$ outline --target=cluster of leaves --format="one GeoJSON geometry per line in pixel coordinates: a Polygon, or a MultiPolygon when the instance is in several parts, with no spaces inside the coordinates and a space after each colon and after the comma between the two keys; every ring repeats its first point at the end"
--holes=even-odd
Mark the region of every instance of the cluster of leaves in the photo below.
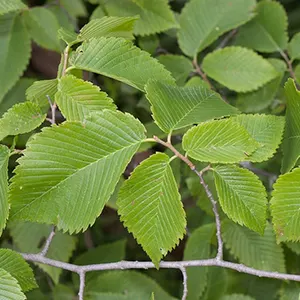
{"type": "MultiPolygon", "coordinates": [[[[129,0],[89,1],[95,8],[88,22],[77,32],[77,17],[88,17],[87,2],[60,0],[60,5],[50,1],[45,6],[29,7],[19,0],[0,0],[1,35],[0,70],[0,141],[0,230],[3,240],[0,252],[0,296],[4,299],[25,299],[25,292],[38,287],[33,272],[18,252],[38,253],[53,224],[58,231],[53,240],[47,256],[60,261],[70,261],[75,250],[78,255],[71,260],[76,264],[112,262],[126,258],[126,237],[82,252],[82,232],[99,228],[105,205],[116,210],[123,224],[158,268],[161,259],[173,250],[189,231],[183,252],[183,260],[210,258],[216,252],[215,225],[208,197],[195,174],[168,150],[153,144],[153,135],[175,141],[183,140],[174,147],[194,162],[198,170],[212,164],[204,178],[220,206],[222,222],[222,235],[227,249],[226,258],[262,270],[282,272],[300,272],[294,262],[300,253],[300,167],[300,93],[297,87],[300,79],[300,32],[289,38],[287,16],[284,8],[278,1],[232,0],[190,0],[179,11],[180,1],[172,1],[172,9],[167,0],[129,0]],[[20,78],[29,62],[31,49],[30,40],[44,48],[62,53],[57,78],[37,81],[30,78],[20,78]],[[126,168],[137,154],[146,150],[152,154],[137,165],[125,181],[126,168]],[[58,108],[65,121],[49,125],[47,114],[49,104],[58,108]],[[173,47],[177,40],[179,47],[173,54],[158,55],[164,45],[173,47]],[[93,83],[82,79],[86,73],[93,74],[93,83]],[[22,153],[15,168],[14,155],[22,153]],[[128,106],[131,99],[135,100],[134,108],[128,106]],[[125,104],[117,102],[123,94],[125,104]]],[[[188,299],[231,299],[242,300],[259,299],[269,293],[269,299],[297,299],[300,286],[243,276],[225,270],[203,267],[188,270],[188,299]]],[[[176,291],[162,283],[174,296],[169,294],[149,276],[136,271],[115,271],[87,275],[85,299],[148,299],[154,295],[155,299],[173,299],[181,293],[176,280],[176,291]]],[[[41,268],[55,284],[51,292],[53,299],[72,298],[78,285],[78,277],[61,279],[63,270],[39,264],[35,269],[37,279],[41,268]]],[[[28,299],[47,298],[42,281],[41,287],[27,294],[28,299]]]]}

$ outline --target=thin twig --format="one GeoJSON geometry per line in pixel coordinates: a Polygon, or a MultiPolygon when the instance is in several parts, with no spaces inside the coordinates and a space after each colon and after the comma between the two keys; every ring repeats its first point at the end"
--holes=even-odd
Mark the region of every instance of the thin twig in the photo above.
{"type": "Polygon", "coordinates": [[[56,109],[57,107],[56,103],[53,102],[53,104],[49,95],[46,95],[47,98],[50,105],[51,111],[51,119],[47,118],[47,119],[53,126],[56,122],[56,116],[55,118],[56,113],[56,109]]]}
{"type": "Polygon", "coordinates": [[[200,75],[202,79],[206,82],[207,82],[207,83],[212,90],[216,90],[215,89],[209,80],[206,75],[202,70],[198,63],[197,58],[196,56],[195,56],[192,62],[195,69],[195,72],[199,75],[200,75]]]}
{"type": "Polygon", "coordinates": [[[184,156],[176,150],[176,148],[171,144],[160,139],[156,136],[153,136],[153,139],[157,142],[168,148],[178,157],[188,165],[193,171],[195,170],[195,166],[188,158],[184,156]]]}
{"type": "Polygon", "coordinates": [[[182,273],[183,279],[183,293],[182,300],[186,300],[188,292],[187,281],[188,277],[187,279],[187,274],[186,269],[187,268],[184,267],[180,268],[180,269],[182,273]]]}
{"type": "Polygon", "coordinates": [[[80,278],[80,285],[78,294],[79,300],[83,300],[84,291],[85,285],[85,271],[83,270],[78,273],[80,278]]]}
{"type": "Polygon", "coordinates": [[[236,34],[238,30],[236,29],[234,29],[228,33],[220,43],[217,47],[216,49],[224,48],[228,43],[236,34]]]}
{"type": "Polygon", "coordinates": [[[282,56],[286,63],[288,67],[289,72],[291,76],[295,81],[296,83],[297,81],[293,68],[292,63],[287,54],[283,51],[279,51],[280,55],[282,56]]]}
{"type": "Polygon", "coordinates": [[[45,242],[44,246],[40,253],[41,256],[46,256],[47,252],[48,252],[50,245],[55,235],[55,226],[52,226],[51,232],[50,233],[46,241],[45,242]]]}
{"type": "Polygon", "coordinates": [[[212,205],[213,211],[215,217],[216,227],[216,235],[218,243],[218,248],[216,258],[218,260],[222,260],[223,256],[223,243],[221,235],[221,224],[220,217],[218,212],[217,203],[214,198],[208,186],[205,182],[203,178],[203,173],[209,170],[211,166],[207,166],[207,167],[200,171],[194,170],[194,171],[198,176],[200,178],[200,182],[202,186],[203,186],[208,197],[212,205]]]}
{"type": "Polygon", "coordinates": [[[68,59],[70,50],[70,46],[69,45],[65,48],[64,52],[63,67],[62,71],[62,75],[63,77],[66,73],[67,68],[68,64],[68,59]]]}
{"type": "MultiPolygon", "coordinates": [[[[236,271],[261,277],[271,278],[283,280],[289,280],[296,281],[300,282],[300,275],[282,273],[259,270],[254,268],[248,267],[242,264],[234,263],[222,260],[218,260],[215,258],[211,259],[198,260],[182,261],[163,261],[159,264],[160,268],[174,269],[178,269],[190,267],[212,266],[216,266],[231,269],[236,271]]],[[[118,262],[108,263],[89,265],[85,265],[81,266],[63,262],[44,257],[39,254],[22,254],[21,254],[25,260],[33,262],[40,263],[47,265],[52,266],[80,274],[81,272],[85,272],[111,270],[140,269],[152,269],[157,267],[151,262],[135,261],[122,261],[118,262]]]]}

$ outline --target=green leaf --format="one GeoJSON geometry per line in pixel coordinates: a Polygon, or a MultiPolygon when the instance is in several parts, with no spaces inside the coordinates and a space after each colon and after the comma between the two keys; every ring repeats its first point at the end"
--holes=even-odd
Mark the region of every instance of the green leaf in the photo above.
{"type": "Polygon", "coordinates": [[[188,77],[193,70],[193,66],[191,61],[187,58],[183,56],[179,55],[176,55],[169,54],[165,55],[161,55],[158,57],[158,61],[165,66],[167,70],[169,70],[174,78],[176,79],[176,83],[179,85],[184,85],[188,77]]]}
{"type": "Polygon", "coordinates": [[[70,287],[66,285],[60,284],[58,284],[54,286],[52,294],[53,296],[53,300],[63,300],[61,299],[68,300],[74,300],[74,298],[76,298],[74,290],[70,287]]]}
{"type": "Polygon", "coordinates": [[[129,232],[132,232],[137,241],[143,248],[158,269],[160,260],[184,237],[186,222],[185,215],[175,179],[169,164],[169,158],[166,154],[160,153],[156,153],[141,163],[133,172],[130,177],[121,188],[117,199],[118,212],[129,232]]]}
{"type": "Polygon", "coordinates": [[[262,270],[286,273],[285,264],[283,251],[280,245],[276,243],[275,236],[271,224],[267,225],[264,235],[262,236],[246,228],[233,223],[228,220],[222,223],[222,235],[226,246],[235,257],[239,259],[240,262],[250,267],[262,270]]]}
{"type": "Polygon", "coordinates": [[[80,40],[87,40],[92,38],[109,37],[120,37],[131,40],[134,39],[133,32],[134,25],[138,17],[104,17],[100,19],[96,19],[92,20],[83,27],[80,31],[78,38],[80,40]]]}
{"type": "Polygon", "coordinates": [[[250,171],[233,165],[227,166],[216,166],[213,168],[215,179],[216,188],[218,193],[220,205],[229,218],[240,225],[244,225],[253,230],[263,235],[266,222],[267,196],[266,191],[262,183],[256,175],[250,171]]]}
{"type": "Polygon", "coordinates": [[[154,78],[158,80],[164,80],[173,83],[174,81],[169,72],[155,59],[151,57],[149,53],[143,51],[132,45],[132,43],[122,38],[118,38],[112,37],[108,38],[102,37],[103,38],[93,39],[85,42],[79,47],[71,58],[71,63],[75,68],[83,69],[116,79],[143,91],[145,85],[149,79],[154,78]]]}
{"type": "Polygon", "coordinates": [[[209,267],[208,269],[208,273],[207,286],[206,290],[201,300],[213,300],[218,299],[225,294],[228,286],[228,273],[226,269],[218,267],[209,267]]]}
{"type": "Polygon", "coordinates": [[[291,40],[288,45],[288,52],[290,57],[292,61],[298,59],[300,59],[300,32],[296,33],[291,40]]]}
{"type": "Polygon", "coordinates": [[[60,4],[72,18],[85,17],[87,16],[87,11],[84,4],[82,0],[60,0],[60,4]]]}
{"type": "Polygon", "coordinates": [[[292,251],[298,255],[300,255],[300,243],[298,242],[299,243],[295,242],[286,242],[285,245],[292,251]]]}
{"type": "Polygon", "coordinates": [[[287,30],[288,24],[287,16],[285,11],[283,7],[279,2],[275,1],[262,1],[257,4],[256,9],[256,16],[248,23],[239,29],[236,43],[245,47],[250,48],[262,52],[267,52],[267,53],[276,51],[281,52],[286,49],[288,40],[287,30]]]}
{"type": "Polygon", "coordinates": [[[140,19],[136,23],[134,30],[135,35],[147,35],[161,32],[167,30],[171,28],[178,27],[173,13],[170,8],[167,0],[154,0],[150,1],[146,0],[110,0],[105,3],[105,8],[109,15],[114,16],[134,16],[139,15],[140,19]]]}
{"type": "Polygon", "coordinates": [[[10,191],[11,213],[11,219],[26,220],[42,223],[55,224],[58,228],[71,233],[86,229],[98,217],[113,191],[122,173],[145,137],[143,125],[129,114],[104,109],[102,112],[92,114],[84,123],[76,122],[66,122],[60,125],[49,128],[44,128],[42,132],[36,135],[28,144],[23,157],[19,159],[19,165],[15,170],[16,175],[13,177],[10,191]]]}
{"type": "Polygon", "coordinates": [[[27,31],[22,22],[21,17],[13,14],[6,14],[0,17],[1,30],[0,41],[1,48],[0,55],[0,79],[1,85],[0,98],[0,102],[3,97],[15,84],[24,71],[29,61],[31,49],[30,37],[27,31]],[[20,49],[22,50],[20,53],[20,49]]]}
{"type": "MultiPolygon", "coordinates": [[[[206,224],[193,231],[193,232],[188,239],[184,252],[184,260],[195,260],[206,259],[210,257],[210,251],[211,241],[212,237],[215,232],[215,224],[206,224]]],[[[207,283],[207,267],[203,267],[199,268],[187,268],[187,279],[188,295],[187,299],[199,299],[203,293],[207,283]]]]}
{"type": "Polygon", "coordinates": [[[187,131],[183,137],[183,148],[188,156],[200,161],[215,163],[234,163],[246,160],[249,155],[259,147],[259,145],[249,134],[244,127],[240,126],[237,122],[232,119],[224,119],[220,120],[216,120],[205,122],[193,127],[187,131]]]}
{"type": "Polygon", "coordinates": [[[187,3],[183,9],[180,16],[180,29],[178,33],[178,40],[181,50],[187,55],[193,57],[199,52],[208,46],[220,36],[224,33],[241,25],[247,22],[254,16],[253,11],[256,3],[255,0],[217,0],[213,1],[209,0],[192,0],[187,3]]]}
{"type": "Polygon", "coordinates": [[[274,67],[265,59],[251,50],[240,47],[227,47],[215,51],[205,56],[202,66],[207,75],[220,83],[230,89],[239,92],[246,92],[257,89],[278,76],[278,74],[274,67]]]}
{"type": "Polygon", "coordinates": [[[60,110],[64,116],[68,121],[84,121],[88,117],[91,112],[96,111],[100,111],[104,109],[111,109],[115,111],[116,107],[111,98],[109,98],[105,92],[100,91],[100,88],[87,81],[82,80],[70,75],[61,78],[58,85],[58,91],[55,95],[55,101],[58,105],[60,110]]]}
{"type": "Polygon", "coordinates": [[[257,90],[252,92],[246,93],[239,93],[238,96],[236,106],[241,110],[246,113],[257,112],[261,111],[267,108],[274,100],[276,93],[277,92],[283,77],[286,70],[286,64],[281,60],[272,58],[268,60],[278,72],[278,76],[257,90]]]}
{"type": "MultiPolygon", "coordinates": [[[[199,177],[195,174],[190,177],[186,178],[186,183],[189,190],[191,194],[197,201],[197,206],[201,208],[207,215],[214,216],[211,202],[206,193],[204,187],[200,184],[199,177]]],[[[212,173],[208,172],[207,172],[202,175],[204,176],[203,177],[205,182],[208,186],[213,196],[217,201],[218,197],[214,181],[214,177],[212,173]]]]}
{"type": "Polygon", "coordinates": [[[0,237],[2,233],[2,232],[5,227],[9,212],[8,195],[8,166],[9,154],[10,154],[9,150],[6,146],[2,145],[0,145],[0,237]]]}
{"type": "Polygon", "coordinates": [[[156,81],[150,80],[145,88],[147,93],[146,95],[151,104],[151,109],[155,120],[158,125],[163,131],[168,132],[185,127],[192,124],[202,122],[208,120],[238,113],[238,110],[223,101],[219,94],[209,89],[202,87],[179,87],[156,81]]]}
{"type": "Polygon", "coordinates": [[[151,278],[139,272],[135,271],[124,270],[122,271],[110,271],[103,273],[96,278],[87,285],[85,295],[86,299],[105,299],[104,297],[100,297],[96,298],[91,297],[92,294],[97,295],[97,293],[104,295],[104,293],[115,293],[119,295],[127,295],[132,297],[118,298],[107,298],[117,300],[122,299],[123,300],[138,299],[149,299],[152,293],[154,291],[156,299],[171,300],[176,300],[167,293],[151,278]]]}
{"type": "Polygon", "coordinates": [[[23,10],[27,8],[27,6],[20,0],[8,0],[10,1],[5,0],[1,0],[0,3],[0,15],[7,14],[7,13],[19,10],[23,10]]]}
{"type": "Polygon", "coordinates": [[[74,33],[74,30],[71,30],[64,28],[61,27],[58,31],[58,38],[64,41],[66,44],[71,46],[72,45],[78,42],[80,42],[80,40],[78,40],[78,37],[75,31],[74,33]]]}
{"type": "Polygon", "coordinates": [[[220,298],[220,300],[255,300],[255,299],[247,295],[239,294],[229,294],[231,295],[227,295],[220,298]]]}
{"type": "MultiPolygon", "coordinates": [[[[48,237],[51,230],[51,226],[45,224],[41,224],[26,222],[13,222],[8,225],[15,246],[21,251],[27,253],[39,253],[42,249],[44,242],[48,237]]],[[[67,262],[71,258],[72,253],[75,249],[76,243],[76,238],[66,234],[57,231],[51,243],[48,251],[46,257],[63,262],[67,262]]],[[[60,276],[63,270],[59,268],[52,267],[44,264],[36,264],[49,275],[57,285],[60,276]]]]}
{"type": "Polygon", "coordinates": [[[271,206],[271,212],[273,219],[272,219],[277,238],[280,241],[300,241],[300,205],[299,201],[300,195],[300,190],[299,186],[300,178],[300,168],[295,168],[292,172],[280,176],[276,182],[273,187],[274,189],[272,193],[271,206]]]}
{"type": "Polygon", "coordinates": [[[300,286],[298,282],[284,282],[284,283],[281,290],[280,291],[280,300],[299,300],[300,294],[300,286]]]}
{"type": "Polygon", "coordinates": [[[1,268],[0,269],[0,298],[3,300],[22,300],[26,299],[26,296],[24,295],[18,282],[13,276],[1,268]]]}
{"type": "MultiPolygon", "coordinates": [[[[2,269],[8,272],[17,280],[21,287],[25,292],[37,287],[33,272],[29,265],[23,258],[20,254],[9,249],[0,249],[0,264],[2,269]]],[[[1,287],[0,290],[1,292],[1,287]]]]}
{"type": "Polygon", "coordinates": [[[106,16],[106,14],[105,13],[102,5],[98,5],[92,13],[90,17],[90,20],[102,18],[106,16]]]}
{"type": "Polygon", "coordinates": [[[295,67],[294,74],[295,72],[296,82],[299,83],[300,83],[300,64],[299,64],[295,67]]]}
{"type": "Polygon", "coordinates": [[[300,116],[299,112],[300,102],[300,93],[297,89],[293,80],[289,78],[285,86],[285,94],[287,103],[285,129],[284,134],[283,147],[283,157],[281,170],[283,174],[284,173],[289,171],[296,165],[297,161],[300,156],[300,116]]]}
{"type": "MultiPolygon", "coordinates": [[[[151,35],[149,36],[139,37],[138,42],[138,46],[143,50],[148,52],[153,55],[155,55],[156,51],[159,46],[160,41],[157,35],[151,35]]],[[[160,55],[158,58],[159,59],[160,55]]]]}
{"type": "Polygon", "coordinates": [[[28,87],[32,85],[35,80],[31,78],[21,78],[13,87],[4,97],[1,102],[1,99],[0,102],[0,116],[1,116],[10,108],[15,104],[26,101],[25,100],[25,93],[28,87]]]}
{"type": "Polygon", "coordinates": [[[208,83],[198,76],[193,76],[195,77],[192,77],[186,82],[185,87],[196,87],[194,86],[203,87],[209,89],[210,89],[210,87],[208,83]]]}
{"type": "Polygon", "coordinates": [[[248,115],[242,114],[233,118],[246,129],[252,138],[258,142],[260,146],[247,158],[247,161],[256,162],[261,162],[267,160],[273,156],[280,144],[282,139],[285,121],[284,117],[279,117],[279,116],[259,114],[253,115],[248,115]]]}
{"type": "Polygon", "coordinates": [[[26,133],[31,131],[41,125],[45,119],[46,115],[42,113],[40,109],[36,104],[29,102],[22,103],[16,104],[5,113],[0,120],[0,140],[9,135],[16,135],[26,133]]]}
{"type": "Polygon", "coordinates": [[[51,101],[54,102],[55,94],[57,91],[58,80],[57,79],[53,79],[51,80],[42,80],[34,82],[27,90],[26,92],[26,96],[29,101],[33,102],[39,106],[40,106],[43,112],[47,112],[50,106],[50,104],[47,98],[47,94],[48,95],[51,101]]]}
{"type": "Polygon", "coordinates": [[[58,21],[53,13],[49,10],[43,7],[34,7],[28,10],[23,13],[23,17],[26,26],[30,34],[34,41],[42,47],[51,50],[59,52],[62,50],[57,34],[60,27],[58,21]]]}

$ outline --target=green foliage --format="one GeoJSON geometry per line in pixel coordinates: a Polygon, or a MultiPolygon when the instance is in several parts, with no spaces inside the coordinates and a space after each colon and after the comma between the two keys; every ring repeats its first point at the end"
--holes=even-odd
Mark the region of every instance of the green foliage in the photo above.
{"type": "Polygon", "coordinates": [[[206,162],[223,163],[236,163],[247,159],[251,153],[255,151],[260,146],[251,136],[244,127],[239,125],[234,119],[224,119],[222,120],[217,120],[205,122],[194,127],[187,131],[183,138],[183,149],[186,151],[187,155],[197,160],[206,162]]]}
{"type": "Polygon", "coordinates": [[[105,299],[104,296],[115,296],[115,298],[107,298],[110,299],[149,299],[153,291],[155,295],[155,299],[162,300],[176,300],[169,295],[153,280],[147,276],[142,274],[135,271],[111,271],[100,275],[94,280],[89,283],[87,287],[86,297],[88,300],[93,299],[105,299]],[[125,298],[121,297],[125,296],[125,298]]]}
{"type": "Polygon", "coordinates": [[[214,172],[216,187],[218,193],[220,205],[229,218],[238,223],[245,226],[261,234],[263,234],[266,222],[266,208],[267,206],[266,191],[258,177],[248,170],[233,165],[229,166],[217,166],[213,168],[214,172]]]}
{"type": "Polygon", "coordinates": [[[268,59],[268,60],[278,72],[277,77],[272,80],[271,81],[255,91],[250,92],[246,93],[239,93],[236,104],[239,109],[245,113],[258,112],[262,111],[272,104],[273,102],[283,77],[286,70],[286,66],[284,62],[278,59],[268,59]]]}
{"type": "Polygon", "coordinates": [[[57,91],[58,80],[57,79],[53,79],[51,80],[43,80],[34,82],[26,91],[26,96],[29,101],[33,102],[39,106],[43,111],[47,111],[50,105],[49,100],[48,102],[47,95],[51,101],[53,101],[55,96],[55,94],[57,91]]]}
{"type": "Polygon", "coordinates": [[[210,300],[299,299],[299,285],[274,278],[300,274],[300,214],[300,112],[300,54],[300,4],[295,0],[62,0],[10,1],[0,0],[0,258],[0,299],[73,299],[77,293],[85,299],[181,299],[210,300]],[[142,271],[107,270],[120,267],[125,269],[146,266],[151,269],[142,271]],[[179,263],[183,259],[193,262],[183,269],[179,263]],[[219,241],[221,232],[224,243],[221,254],[219,241]],[[262,279],[248,273],[274,277],[262,279]],[[45,247],[50,240],[50,246],[44,257],[45,247]],[[32,262],[32,271],[25,260],[32,262]],[[282,273],[278,275],[264,270],[282,273]]]}
{"type": "Polygon", "coordinates": [[[91,112],[96,111],[100,111],[104,109],[110,109],[115,110],[116,108],[114,104],[113,105],[113,100],[108,97],[106,93],[100,91],[99,87],[93,85],[89,82],[86,82],[71,75],[69,75],[60,79],[58,86],[58,91],[55,95],[55,101],[58,105],[62,113],[68,121],[84,121],[88,117],[91,112]]]}
{"type": "Polygon", "coordinates": [[[20,0],[12,0],[8,1],[4,0],[1,0],[0,3],[0,15],[6,14],[10,12],[16,11],[24,9],[26,9],[26,5],[20,0]]]}
{"type": "Polygon", "coordinates": [[[129,115],[108,110],[93,114],[84,122],[66,122],[61,125],[50,128],[46,128],[31,141],[19,162],[10,190],[11,218],[16,219],[56,224],[58,228],[71,233],[85,229],[93,223],[102,210],[130,159],[137,150],[144,136],[144,128],[140,122],[129,115]],[[89,198],[90,206],[83,206],[85,197],[89,198]],[[96,182],[95,177],[104,177],[105,181],[96,182]],[[107,146],[107,141],[114,136],[114,142],[107,146]],[[32,165],[36,166],[35,170],[39,169],[39,172],[32,172],[32,165]],[[63,156],[60,154],[63,146],[65,151],[63,156]],[[49,168],[53,168],[55,172],[54,177],[49,168]],[[115,172],[110,172],[112,167],[115,172]],[[105,182],[110,182],[109,187],[105,182]],[[47,209],[51,206],[51,212],[47,209]],[[48,165],[51,160],[51,167],[48,165]],[[60,144],[56,143],[60,139],[60,144]],[[80,210],[76,209],[80,206],[80,210]]]}
{"type": "MultiPolygon", "coordinates": [[[[44,244],[40,242],[43,241],[48,237],[51,230],[51,226],[45,224],[41,224],[26,222],[12,222],[9,226],[10,231],[14,242],[18,250],[27,253],[36,253],[40,252],[43,245],[44,244]]],[[[53,239],[46,256],[50,258],[62,261],[67,262],[71,256],[75,248],[76,244],[76,238],[60,232],[57,232],[53,239]]],[[[62,272],[62,269],[49,266],[42,264],[36,264],[49,275],[57,285],[60,276],[62,272]]]]}
{"type": "Polygon", "coordinates": [[[272,194],[271,205],[271,209],[273,220],[274,227],[278,241],[299,241],[300,239],[299,230],[300,226],[299,219],[299,197],[300,193],[299,188],[300,172],[300,168],[295,168],[292,172],[280,176],[277,181],[274,185],[274,190],[272,194]]]}
{"type": "Polygon", "coordinates": [[[87,40],[92,38],[109,37],[113,36],[116,37],[120,37],[131,40],[134,39],[133,34],[134,22],[139,19],[136,17],[104,17],[100,19],[95,19],[91,21],[87,24],[80,30],[80,34],[78,36],[78,40],[87,40]]]}
{"type": "Polygon", "coordinates": [[[45,119],[46,115],[42,113],[39,107],[35,103],[27,102],[16,104],[5,113],[0,120],[0,125],[1,131],[0,136],[0,140],[9,135],[16,135],[29,132],[41,125],[41,124],[45,119]]]}
{"type": "Polygon", "coordinates": [[[285,85],[285,93],[287,101],[286,122],[284,135],[283,146],[283,154],[282,167],[281,169],[283,173],[291,170],[295,165],[297,161],[300,156],[300,116],[299,112],[300,100],[300,93],[297,89],[293,80],[289,79],[285,85]]]}
{"type": "Polygon", "coordinates": [[[203,296],[202,299],[207,300],[211,300],[218,299],[223,296],[226,292],[228,285],[228,277],[227,270],[220,268],[216,267],[212,267],[208,269],[208,274],[207,287],[203,296]]]}
{"type": "Polygon", "coordinates": [[[167,80],[169,83],[174,81],[169,72],[147,53],[132,45],[132,43],[121,38],[112,37],[108,38],[101,37],[103,38],[93,39],[83,43],[76,51],[76,53],[72,56],[71,63],[74,67],[101,74],[121,81],[143,91],[145,85],[149,79],[154,77],[158,80],[167,80]]]}
{"type": "Polygon", "coordinates": [[[179,87],[155,81],[150,81],[145,88],[147,93],[146,95],[151,104],[151,109],[153,113],[153,117],[159,127],[165,132],[171,132],[177,129],[183,128],[194,123],[199,123],[213,118],[217,118],[238,113],[238,110],[227,104],[221,99],[220,95],[206,88],[198,87],[179,87]],[[215,105],[212,107],[212,102],[215,105]]]}
{"type": "Polygon", "coordinates": [[[203,61],[203,70],[212,78],[228,88],[238,92],[248,92],[257,89],[276,77],[277,73],[274,67],[266,60],[252,51],[248,49],[240,47],[226,47],[226,48],[217,50],[207,55],[203,61]]]}
{"type": "Polygon", "coordinates": [[[22,102],[26,100],[25,94],[27,89],[35,82],[35,79],[29,78],[21,78],[14,86],[4,97],[0,102],[0,116],[1,116],[10,108],[15,104],[22,102]]]}
{"type": "Polygon", "coordinates": [[[158,61],[166,67],[166,69],[170,71],[172,75],[176,80],[176,83],[181,86],[185,84],[186,79],[192,71],[193,70],[193,66],[191,61],[187,58],[183,56],[167,54],[168,55],[161,55],[158,57],[158,61]]]}
{"type": "Polygon", "coordinates": [[[49,10],[43,7],[36,7],[31,9],[24,12],[23,17],[26,26],[30,35],[35,42],[44,48],[60,52],[62,49],[57,36],[57,33],[60,26],[54,14],[49,10]]]}
{"type": "Polygon", "coordinates": [[[19,285],[17,280],[6,271],[4,269],[0,268],[0,295],[1,299],[6,300],[23,300],[27,298],[25,296],[21,289],[20,285],[19,285]]]}
{"type": "Polygon", "coordinates": [[[288,51],[290,56],[292,60],[300,59],[300,33],[296,33],[291,40],[288,45],[288,51]]]}
{"type": "MultiPolygon", "coordinates": [[[[215,224],[207,224],[195,230],[188,239],[185,249],[184,254],[184,260],[188,260],[205,259],[210,257],[210,244],[212,237],[215,232],[215,224]]],[[[199,299],[203,293],[206,287],[207,281],[207,267],[201,268],[191,268],[187,269],[187,273],[188,279],[187,284],[189,293],[187,299],[199,299]]]]}
{"type": "Polygon", "coordinates": [[[186,221],[185,220],[185,215],[177,188],[175,179],[169,164],[169,158],[166,154],[160,153],[156,153],[139,165],[134,171],[128,180],[124,183],[119,192],[117,203],[118,208],[118,212],[124,224],[142,246],[158,269],[160,260],[182,239],[185,232],[186,221]]]}
{"type": "Polygon", "coordinates": [[[232,294],[224,296],[219,300],[253,300],[255,299],[251,297],[246,295],[240,294],[232,294]]]}
{"type": "Polygon", "coordinates": [[[1,269],[5,270],[7,272],[15,278],[18,282],[23,291],[27,291],[37,287],[33,272],[29,265],[25,261],[20,254],[17,253],[9,249],[0,249],[0,259],[1,269]]]}
{"type": "Polygon", "coordinates": [[[235,116],[235,120],[247,130],[251,137],[259,143],[259,147],[251,154],[248,156],[247,160],[254,162],[260,162],[268,159],[273,156],[276,150],[281,142],[282,137],[284,128],[284,117],[281,117],[269,115],[247,115],[243,114],[236,117],[235,116]]]}
{"type": "Polygon", "coordinates": [[[10,12],[20,10],[25,9],[27,8],[25,4],[20,0],[10,0],[12,1],[1,0],[0,3],[0,15],[6,14],[10,12]]]}
{"type": "Polygon", "coordinates": [[[24,71],[29,61],[30,55],[30,39],[29,35],[27,31],[23,25],[23,22],[20,16],[12,13],[1,16],[0,14],[1,33],[0,38],[1,49],[0,54],[0,79],[1,85],[0,98],[1,100],[9,90],[18,80],[24,71]],[[22,49],[22,54],[21,56],[18,49],[22,49]]]}
{"type": "Polygon", "coordinates": [[[280,245],[276,244],[275,236],[271,224],[267,225],[264,235],[262,236],[246,228],[233,223],[230,221],[226,221],[222,223],[223,237],[227,248],[229,248],[232,254],[239,259],[240,262],[248,266],[264,270],[280,272],[285,272],[285,265],[283,251],[280,245]]]}
{"type": "Polygon", "coordinates": [[[170,8],[167,0],[153,0],[150,2],[147,0],[110,0],[105,3],[105,9],[109,15],[114,16],[134,16],[139,15],[140,19],[136,23],[134,30],[135,35],[149,35],[154,33],[158,33],[177,26],[173,12],[170,8]]]}
{"type": "Polygon", "coordinates": [[[288,25],[286,13],[284,9],[278,2],[265,0],[257,4],[255,12],[256,16],[247,24],[240,28],[239,35],[237,39],[237,43],[248,48],[251,48],[261,52],[281,52],[285,50],[287,46],[288,40],[287,29],[288,25]]]}
{"type": "Polygon", "coordinates": [[[7,172],[9,156],[9,152],[8,148],[2,145],[0,147],[0,234],[1,234],[6,225],[6,221],[8,217],[9,210],[8,197],[8,172],[7,172]]]}
{"type": "Polygon", "coordinates": [[[255,5],[255,0],[218,0],[214,1],[206,0],[191,0],[184,8],[180,16],[180,29],[178,33],[178,40],[181,50],[188,56],[194,57],[202,50],[208,46],[222,34],[232,29],[249,21],[253,16],[253,9],[255,5]]]}
{"type": "Polygon", "coordinates": [[[283,286],[283,287],[280,292],[280,300],[297,300],[299,299],[300,291],[300,287],[298,283],[291,282],[289,283],[285,283],[283,286]]]}

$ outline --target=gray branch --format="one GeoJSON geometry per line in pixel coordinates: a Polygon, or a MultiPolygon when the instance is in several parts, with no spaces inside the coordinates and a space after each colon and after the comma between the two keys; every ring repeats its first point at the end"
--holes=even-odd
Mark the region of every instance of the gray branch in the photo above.
{"type": "MultiPolygon", "coordinates": [[[[287,280],[296,281],[300,282],[300,275],[282,273],[259,270],[254,268],[248,267],[242,264],[235,263],[222,260],[218,260],[216,257],[212,259],[197,260],[183,261],[162,261],[159,268],[176,269],[182,270],[182,268],[192,267],[211,266],[215,266],[222,267],[238,271],[238,272],[245,273],[256,276],[283,280],[287,280]]],[[[85,265],[81,266],[69,263],[62,262],[45,257],[39,254],[21,254],[25,260],[33,262],[40,263],[47,265],[56,267],[73,272],[78,274],[94,271],[114,270],[133,269],[149,269],[156,268],[152,262],[128,261],[122,261],[110,263],[97,264],[85,265]]]]}

